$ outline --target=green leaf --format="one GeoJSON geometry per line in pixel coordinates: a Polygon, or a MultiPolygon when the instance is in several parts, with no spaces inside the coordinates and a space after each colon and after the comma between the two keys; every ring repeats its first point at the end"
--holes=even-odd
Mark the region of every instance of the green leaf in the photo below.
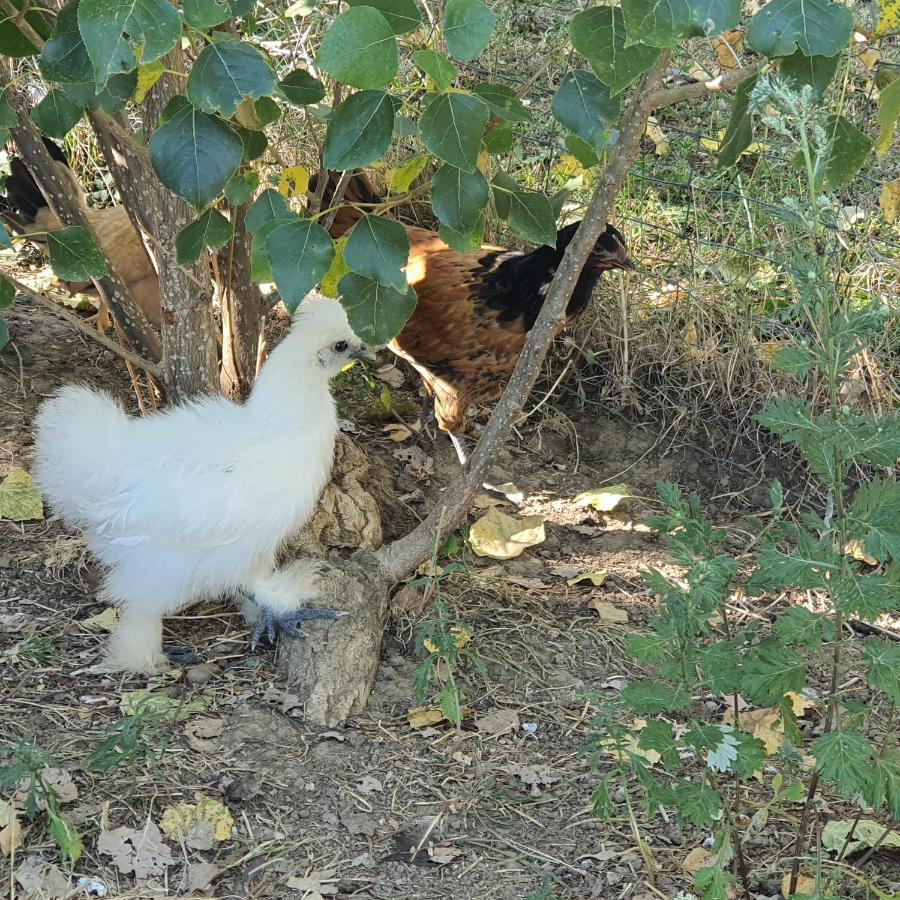
{"type": "Polygon", "coordinates": [[[643,44],[655,47],[671,47],[690,37],[711,36],[735,27],[739,23],[741,10],[740,0],[623,0],[622,6],[628,35],[638,37],[643,44]]]}
{"type": "Polygon", "coordinates": [[[196,220],[180,231],[176,238],[176,248],[177,260],[180,265],[191,265],[199,259],[204,249],[217,249],[225,244],[233,237],[234,231],[233,224],[215,208],[209,208],[196,220]]]}
{"type": "Polygon", "coordinates": [[[823,188],[828,191],[835,191],[849,184],[864,164],[873,147],[872,139],[846,118],[842,116],[829,116],[825,128],[831,142],[830,152],[825,167],[823,188]]]}
{"type": "Polygon", "coordinates": [[[427,149],[442,160],[466,172],[473,172],[476,167],[483,133],[490,115],[487,105],[481,99],[456,92],[435,95],[428,104],[420,120],[421,137],[427,149]]]}
{"type": "Polygon", "coordinates": [[[749,103],[750,95],[756,85],[757,77],[753,76],[740,84],[736,90],[728,125],[717,155],[717,168],[723,168],[732,166],[747,147],[751,144],[753,136],[753,128],[752,121],[749,111],[749,103]]]}
{"type": "Polygon", "coordinates": [[[51,232],[47,235],[50,263],[55,275],[62,281],[87,281],[97,277],[102,277],[109,274],[105,259],[89,230],[79,226],[72,226],[51,232]]]}
{"type": "Polygon", "coordinates": [[[709,689],[715,693],[722,694],[732,693],[739,690],[740,680],[740,664],[741,658],[736,645],[733,641],[722,640],[703,649],[700,654],[700,663],[709,689]]]}
{"type": "Polygon", "coordinates": [[[207,45],[201,52],[191,68],[187,83],[187,97],[192,104],[207,113],[221,113],[225,118],[233,116],[239,104],[248,98],[255,99],[270,95],[276,88],[275,76],[264,55],[251,44],[237,39],[223,38],[207,45]]]}
{"type": "Polygon", "coordinates": [[[426,154],[418,154],[411,157],[391,171],[388,177],[388,185],[390,193],[404,193],[410,190],[412,184],[426,168],[430,157],[426,154]]]}
{"type": "Polygon", "coordinates": [[[751,648],[745,658],[743,675],[741,681],[742,692],[755,704],[761,706],[772,706],[780,703],[785,693],[789,691],[800,691],[805,684],[807,664],[805,660],[794,651],[775,639],[768,639],[751,648]]]}
{"type": "Polygon", "coordinates": [[[750,48],[767,57],[788,57],[799,48],[806,56],[835,56],[847,45],[853,29],[853,18],[849,9],[842,4],[828,0],[772,0],[752,17],[747,33],[747,42],[750,48]]]}
{"type": "Polygon", "coordinates": [[[254,106],[254,111],[257,118],[263,128],[276,122],[281,116],[281,110],[277,103],[270,96],[264,96],[255,101],[254,106]]]}
{"type": "Polygon", "coordinates": [[[407,264],[410,250],[409,238],[406,229],[401,223],[368,214],[362,217],[353,228],[344,252],[344,258],[353,271],[404,294],[407,288],[406,276],[403,270],[407,264]]]}
{"type": "Polygon", "coordinates": [[[447,0],[444,25],[444,37],[451,56],[464,62],[470,61],[477,57],[487,46],[498,18],[481,0],[447,0]]]}
{"type": "Polygon", "coordinates": [[[883,614],[893,612],[900,608],[900,587],[890,578],[880,575],[868,575],[850,574],[836,578],[831,586],[832,597],[836,607],[846,616],[857,615],[866,622],[874,621],[883,614]]]}
{"type": "Polygon", "coordinates": [[[361,91],[350,96],[338,106],[329,119],[324,158],[324,165],[328,168],[341,171],[365,166],[384,155],[390,145],[394,123],[394,107],[388,94],[382,91],[361,91]]]}
{"type": "MultiPolygon", "coordinates": [[[[0,18],[0,55],[16,58],[22,58],[36,54],[38,50],[7,15],[3,14],[0,18]]],[[[34,9],[31,3],[25,15],[26,22],[45,40],[49,38],[53,30],[45,11],[34,9]]],[[[25,4],[25,0],[12,0],[12,5],[20,12],[25,4]]]]}
{"type": "Polygon", "coordinates": [[[267,189],[261,193],[248,210],[245,221],[245,225],[249,234],[255,236],[263,225],[276,221],[289,221],[295,218],[283,196],[276,189],[267,189]]]}
{"type": "Polygon", "coordinates": [[[450,59],[442,54],[427,49],[415,51],[413,58],[416,63],[432,80],[439,91],[447,91],[452,85],[458,75],[458,71],[450,59]]]}
{"type": "Polygon", "coordinates": [[[347,0],[348,6],[352,7],[365,6],[377,9],[384,17],[395,35],[402,35],[416,30],[422,23],[421,14],[415,0],[347,0]]]}
{"type": "Polygon", "coordinates": [[[629,635],[626,642],[626,653],[639,662],[660,662],[670,657],[673,644],[673,636],[667,628],[658,633],[634,634],[629,635]]]}
{"type": "Polygon", "coordinates": [[[294,69],[279,82],[279,88],[281,93],[288,102],[298,107],[319,103],[325,96],[325,88],[322,82],[303,69],[294,69]]]}
{"type": "Polygon", "coordinates": [[[771,365],[778,371],[804,378],[816,363],[816,356],[809,350],[798,346],[778,348],[771,365]]]}
{"type": "Polygon", "coordinates": [[[879,134],[875,141],[875,148],[876,154],[879,158],[885,156],[890,148],[892,141],[895,125],[900,115],[900,77],[881,89],[879,96],[879,108],[877,118],[880,129],[879,134]]]}
{"type": "Polygon", "coordinates": [[[296,221],[298,217],[292,213],[287,219],[270,220],[261,225],[253,236],[251,248],[251,277],[254,282],[261,283],[272,283],[274,279],[266,249],[266,243],[268,236],[274,228],[286,222],[296,221]]]}
{"type": "Polygon", "coordinates": [[[335,254],[328,271],[319,284],[319,291],[326,296],[337,299],[339,295],[339,283],[342,278],[351,271],[350,266],[346,263],[344,252],[349,238],[345,235],[333,240],[335,254]]]}
{"type": "Polygon", "coordinates": [[[673,790],[674,804],[678,812],[679,822],[688,822],[699,828],[709,828],[719,821],[722,815],[723,806],[721,798],[716,791],[705,782],[698,784],[682,781],[677,784],[673,790]]]}
{"type": "Polygon", "coordinates": [[[516,234],[529,241],[555,247],[557,234],[554,209],[548,197],[539,192],[520,190],[510,194],[509,228],[516,234]]]}
{"type": "Polygon", "coordinates": [[[243,153],[243,145],[238,135],[221,120],[196,109],[177,96],[167,107],[176,110],[167,121],[156,129],[149,142],[150,159],[156,174],[164,185],[196,207],[204,207],[220,195],[225,185],[241,164],[243,153]]]}
{"type": "Polygon", "coordinates": [[[508,219],[510,213],[511,203],[511,195],[520,190],[519,185],[501,170],[494,178],[491,184],[492,192],[492,197],[495,209],[499,218],[504,221],[508,219]]]}
{"type": "Polygon", "coordinates": [[[590,805],[592,813],[603,821],[609,821],[616,810],[609,793],[608,779],[602,780],[593,793],[590,800],[590,805]]]}
{"type": "Polygon", "coordinates": [[[70,822],[54,811],[48,809],[48,815],[50,822],[49,832],[58,847],[63,857],[74,864],[80,857],[83,851],[83,846],[79,832],[70,822]]]}
{"type": "Polygon", "coordinates": [[[246,179],[252,175],[259,179],[255,172],[249,172],[245,175],[240,174],[236,174],[229,179],[224,188],[224,194],[227,200],[232,204],[236,206],[243,204],[249,200],[254,188],[246,179]]]}
{"type": "Polygon", "coordinates": [[[714,752],[721,746],[724,735],[729,733],[729,727],[716,724],[704,723],[692,719],[689,729],[684,733],[683,740],[686,745],[694,750],[697,756],[707,752],[714,752]]]}
{"type": "Polygon", "coordinates": [[[841,795],[849,799],[864,791],[870,774],[871,761],[874,755],[873,748],[862,735],[847,731],[834,731],[823,735],[813,744],[812,753],[816,760],[816,770],[825,782],[834,784],[841,795]]]}
{"type": "Polygon", "coordinates": [[[596,150],[588,143],[576,135],[570,133],[565,136],[564,143],[569,152],[586,168],[591,168],[598,165],[600,161],[596,150]]]}
{"type": "Polygon", "coordinates": [[[509,122],[521,123],[531,121],[532,117],[531,113],[518,98],[515,91],[505,85],[485,82],[477,84],[472,90],[474,94],[483,100],[495,116],[509,122]]]}
{"type": "Polygon", "coordinates": [[[566,77],[555,94],[552,104],[553,115],[568,129],[595,148],[602,149],[609,147],[612,139],[611,124],[617,120],[620,109],[619,101],[610,97],[609,88],[598,80],[593,74],[584,70],[576,70],[566,77]]]}
{"type": "Polygon", "coordinates": [[[687,709],[691,704],[691,696],[683,686],[674,687],[665,683],[649,679],[630,682],[620,693],[621,700],[627,707],[640,715],[656,715],[664,711],[673,711],[687,709]]]}
{"type": "Polygon", "coordinates": [[[232,16],[230,7],[226,0],[183,0],[183,11],[185,20],[189,25],[202,30],[208,29],[223,23],[232,16]]]}
{"type": "Polygon", "coordinates": [[[570,22],[570,36],[574,47],[588,62],[601,82],[608,86],[611,94],[615,96],[652,66],[659,54],[659,49],[635,41],[626,47],[628,41],[623,14],[620,9],[608,6],[596,6],[578,13],[570,22]]]}
{"type": "Polygon", "coordinates": [[[732,771],[742,777],[749,778],[762,771],[765,763],[766,755],[765,746],[761,740],[743,732],[735,730],[734,737],[737,742],[737,755],[733,761],[732,771]]]}
{"type": "Polygon", "coordinates": [[[268,145],[268,141],[264,132],[238,127],[233,129],[237,133],[242,145],[242,161],[246,163],[250,162],[261,157],[266,150],[268,145]]]}
{"type": "Polygon", "coordinates": [[[678,749],[678,743],[674,736],[673,726],[669,723],[658,719],[647,721],[646,726],[640,730],[638,738],[638,745],[641,749],[654,750],[660,754],[663,764],[668,771],[672,771],[680,765],[680,759],[678,749]]]}
{"type": "Polygon", "coordinates": [[[900,705],[900,645],[873,638],[869,638],[863,649],[863,658],[867,666],[867,679],[870,686],[881,690],[896,703],[900,705]]]}
{"type": "Polygon", "coordinates": [[[514,141],[514,136],[511,124],[507,122],[501,122],[487,128],[482,139],[482,145],[487,153],[495,155],[507,152],[512,148],[514,141]]]}
{"type": "Polygon", "coordinates": [[[78,8],[78,25],[87,52],[93,64],[97,89],[101,91],[110,77],[135,68],[136,60],[132,47],[141,47],[141,62],[145,64],[161,58],[172,49],[181,37],[182,25],[178,12],[169,0],[130,0],[124,3],[119,0],[80,0],[78,8]]]}
{"type": "Polygon", "coordinates": [[[18,124],[18,118],[16,112],[10,104],[5,93],[0,90],[0,128],[10,129],[18,124]]]}
{"type": "Polygon", "coordinates": [[[451,248],[460,252],[469,252],[479,249],[482,245],[484,240],[485,218],[482,214],[470,231],[464,232],[458,231],[442,224],[438,230],[439,237],[451,248]]]}
{"type": "Polygon", "coordinates": [[[732,895],[731,886],[737,883],[737,878],[717,865],[700,868],[694,875],[693,888],[701,894],[702,900],[728,900],[732,895]]]}
{"type": "Polygon", "coordinates": [[[820,103],[836,71],[840,59],[840,55],[828,56],[810,56],[799,50],[781,60],[779,68],[779,76],[796,89],[809,84],[813,89],[813,97],[820,103]]]}
{"type": "Polygon", "coordinates": [[[84,110],[73,103],[59,90],[51,90],[46,95],[32,110],[31,117],[41,131],[54,138],[63,139],[82,117],[84,110]]]}
{"type": "Polygon", "coordinates": [[[875,757],[871,764],[871,772],[864,794],[865,801],[874,808],[875,812],[880,813],[885,806],[895,821],[900,820],[900,752],[895,748],[885,750],[882,754],[875,757]]]}
{"type": "Polygon", "coordinates": [[[489,200],[489,187],[482,173],[477,169],[471,173],[466,173],[452,166],[443,165],[435,173],[432,180],[432,204],[435,214],[440,221],[453,230],[465,233],[474,228],[489,200]]]}
{"type": "Polygon", "coordinates": [[[14,286],[7,278],[0,276],[0,311],[7,309],[15,302],[16,290],[14,286]]]}
{"type": "Polygon", "coordinates": [[[0,352],[8,345],[10,338],[10,334],[8,325],[6,321],[0,318],[0,352]]]}
{"type": "Polygon", "coordinates": [[[884,479],[876,478],[861,486],[856,492],[848,514],[849,537],[863,542],[866,553],[883,563],[891,559],[900,560],[900,484],[894,479],[884,479]]]}
{"type": "Polygon", "coordinates": [[[265,238],[265,250],[275,282],[284,303],[292,313],[297,306],[327,273],[334,255],[334,251],[331,238],[321,226],[310,220],[297,218],[293,221],[276,224],[265,238]]]}
{"type": "Polygon", "coordinates": [[[816,650],[821,647],[823,640],[833,640],[836,632],[833,619],[829,616],[824,614],[814,613],[804,607],[792,606],[775,621],[774,628],[781,640],[786,644],[800,646],[810,650],[816,650]]]}
{"type": "Polygon", "coordinates": [[[396,76],[399,63],[398,49],[393,31],[382,13],[370,6],[360,6],[340,14],[332,23],[325,35],[316,58],[317,66],[342,83],[363,89],[376,89],[384,87],[396,76]]]}
{"type": "Polygon", "coordinates": [[[342,304],[346,310],[351,329],[369,346],[378,346],[386,344],[401,331],[414,312],[417,300],[414,290],[409,287],[402,293],[357,273],[352,273],[342,277],[339,287],[342,304]]]}

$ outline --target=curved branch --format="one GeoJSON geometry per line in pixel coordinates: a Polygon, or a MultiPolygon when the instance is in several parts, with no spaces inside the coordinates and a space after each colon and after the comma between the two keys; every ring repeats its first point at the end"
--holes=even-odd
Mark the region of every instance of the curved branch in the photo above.
{"type": "Polygon", "coordinates": [[[587,258],[607,223],[616,199],[638,150],[652,107],[651,99],[656,93],[672,51],[664,50],[654,65],[639,82],[619,125],[620,133],[616,147],[600,178],[582,223],[565,253],[551,284],[540,314],[528,337],[514,372],[493,412],[470,461],[469,471],[457,479],[447,490],[448,503],[436,509],[412,532],[377,551],[374,555],[382,569],[391,580],[399,580],[431,554],[432,548],[464,518],[494,454],[506,438],[537,378],[545,356],[563,320],[566,306],[587,258]]]}
{"type": "Polygon", "coordinates": [[[711,93],[732,91],[746,80],[759,73],[769,61],[765,59],[760,59],[751,64],[722,74],[708,81],[700,81],[665,89],[656,90],[650,97],[650,105],[654,111],[686,100],[699,98],[711,93]]]}

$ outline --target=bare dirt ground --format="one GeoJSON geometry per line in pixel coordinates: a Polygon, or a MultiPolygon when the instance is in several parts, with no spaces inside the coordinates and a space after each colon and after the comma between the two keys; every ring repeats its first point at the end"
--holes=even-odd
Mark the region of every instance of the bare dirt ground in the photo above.
{"type": "MultiPolygon", "coordinates": [[[[464,623],[486,672],[469,665],[458,673],[469,712],[459,730],[446,722],[412,728],[416,624],[433,613],[416,591],[399,592],[372,699],[365,713],[337,731],[308,727],[278,678],[271,648],[250,652],[243,620],[232,608],[207,604],[167,622],[167,642],[192,644],[210,661],[185,683],[182,672],[152,680],[88,674],[106,637],[83,624],[105,609],[96,594],[100,574],[77,542],[53,519],[22,524],[0,522],[0,645],[2,661],[0,747],[31,735],[75,783],[62,810],[83,835],[84,853],[71,870],[62,863],[41,816],[23,822],[23,843],[11,861],[17,880],[5,897],[86,896],[77,879],[110,897],[211,896],[226,898],[565,898],[674,897],[691,886],[681,862],[710,835],[657,816],[639,826],[659,871],[647,872],[623,806],[612,825],[601,824],[590,811],[589,798],[599,778],[585,749],[595,711],[637,670],[624,654],[624,639],[651,618],[656,602],[641,585],[640,570],[649,565],[673,572],[663,545],[647,526],[656,480],[671,480],[699,493],[713,520],[730,528],[737,553],[749,535],[740,517],[765,505],[766,461],[723,459],[687,438],[659,442],[656,428],[614,422],[556,398],[525,423],[491,471],[492,483],[513,482],[522,494],[519,512],[544,516],[547,540],[512,561],[483,560],[461,548],[455,557],[466,568],[443,583],[442,600],[453,620],[464,623]],[[150,686],[193,714],[173,725],[174,714],[145,736],[150,750],[103,774],[85,764],[122,713],[123,694],[150,686]],[[202,796],[221,802],[234,823],[215,837],[201,828],[145,845],[143,877],[136,881],[131,844],[114,852],[98,838],[102,829],[132,828],[146,840],[170,808],[202,796]],[[624,481],[635,496],[609,515],[573,503],[580,492],[624,481]],[[605,622],[591,602],[611,604],[627,621],[605,622]],[[575,574],[606,571],[602,585],[567,583],[575,574]]],[[[0,356],[0,475],[31,464],[32,422],[38,403],[57,386],[75,379],[113,389],[133,409],[134,399],[127,376],[116,359],[41,309],[18,304],[8,315],[15,345],[0,356]]],[[[457,465],[449,444],[413,437],[396,444],[380,429],[377,396],[352,379],[341,390],[342,403],[378,478],[386,538],[404,532],[438,500],[457,465]],[[415,445],[427,462],[411,465],[394,454],[415,445]]],[[[798,818],[781,811],[747,844],[760,897],[777,897],[798,818]]],[[[867,875],[887,896],[900,889],[895,859],[885,850],[868,866],[867,875]]],[[[413,380],[391,386],[394,407],[405,412],[417,402],[413,380]]],[[[748,617],[766,612],[743,606],[748,617]]]]}

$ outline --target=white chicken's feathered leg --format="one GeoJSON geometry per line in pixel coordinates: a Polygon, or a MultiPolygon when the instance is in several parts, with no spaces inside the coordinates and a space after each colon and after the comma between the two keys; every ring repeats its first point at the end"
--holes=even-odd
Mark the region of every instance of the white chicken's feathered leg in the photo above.
{"type": "Polygon", "coordinates": [[[339,619],[345,617],[346,612],[303,606],[318,595],[318,579],[317,564],[315,560],[299,560],[286,567],[253,577],[239,595],[242,611],[246,619],[255,625],[251,640],[251,647],[255,648],[263,633],[273,643],[277,632],[293,638],[306,638],[300,623],[314,619],[339,619]]]}
{"type": "Polygon", "coordinates": [[[119,622],[110,639],[105,657],[101,667],[104,671],[126,671],[152,674],[166,667],[167,661],[162,649],[162,616],[153,613],[144,608],[119,605],[119,622]]]}

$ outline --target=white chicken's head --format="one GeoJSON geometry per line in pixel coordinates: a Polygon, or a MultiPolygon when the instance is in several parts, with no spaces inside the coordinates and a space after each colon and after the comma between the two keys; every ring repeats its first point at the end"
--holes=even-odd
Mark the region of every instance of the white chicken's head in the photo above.
{"type": "Polygon", "coordinates": [[[352,361],[369,357],[363,344],[350,327],[344,308],[339,301],[323,298],[302,302],[295,314],[294,329],[298,330],[311,342],[317,363],[329,378],[336,376],[352,361]]]}

